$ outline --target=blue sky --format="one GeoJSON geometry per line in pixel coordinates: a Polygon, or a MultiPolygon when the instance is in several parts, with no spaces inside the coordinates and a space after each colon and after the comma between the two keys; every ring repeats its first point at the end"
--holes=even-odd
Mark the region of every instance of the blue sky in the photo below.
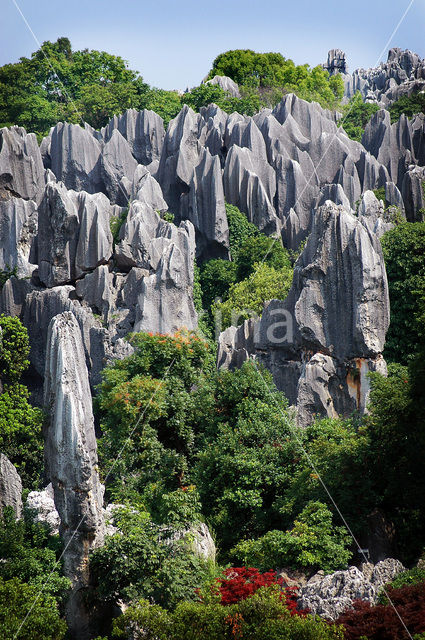
{"type": "MultiPolygon", "coordinates": [[[[218,53],[235,48],[249,48],[259,51],[278,51],[298,64],[307,62],[313,66],[325,60],[329,48],[342,48],[346,52],[350,69],[373,66],[378,62],[380,54],[409,4],[409,0],[321,0],[228,0],[211,3],[190,0],[76,0],[71,2],[58,0],[16,0],[38,40],[55,40],[61,36],[69,37],[74,49],[89,48],[105,50],[127,59],[131,68],[138,70],[149,84],[168,89],[182,89],[199,84],[210,68],[213,59],[218,53]]],[[[0,65],[18,60],[20,56],[27,56],[38,47],[12,0],[1,0],[0,47],[0,65]]],[[[382,57],[386,59],[388,47],[395,46],[411,49],[425,57],[425,0],[416,0],[382,57]]]]}

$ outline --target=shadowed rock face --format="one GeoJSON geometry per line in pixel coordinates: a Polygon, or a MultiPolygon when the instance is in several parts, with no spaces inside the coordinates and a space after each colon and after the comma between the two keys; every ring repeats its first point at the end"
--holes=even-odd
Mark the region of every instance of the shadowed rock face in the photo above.
{"type": "Polygon", "coordinates": [[[31,262],[36,259],[35,251],[36,245],[35,239],[37,234],[38,221],[37,208],[35,201],[12,197],[8,200],[0,202],[0,271],[16,269],[16,275],[20,278],[29,277],[37,266],[31,262]]]}
{"type": "Polygon", "coordinates": [[[28,200],[32,199],[38,203],[44,186],[44,171],[42,159],[35,134],[29,134],[21,127],[0,128],[0,190],[5,190],[6,196],[10,195],[28,200]]]}
{"type": "Polygon", "coordinates": [[[15,467],[3,453],[0,453],[0,516],[4,507],[12,507],[17,519],[21,517],[23,508],[22,499],[22,484],[21,479],[15,467]]]}
{"type": "Polygon", "coordinates": [[[99,480],[97,468],[97,448],[88,375],[80,330],[73,313],[65,312],[55,317],[49,325],[47,344],[45,381],[45,405],[51,418],[45,433],[45,456],[47,470],[53,487],[55,504],[60,517],[60,533],[65,545],[64,554],[64,573],[72,581],[72,594],[67,606],[67,618],[74,638],[89,638],[88,619],[82,591],[89,586],[88,556],[90,549],[103,544],[104,526],[102,509],[103,503],[103,488],[99,480]]]}
{"type": "Polygon", "coordinates": [[[220,337],[219,364],[223,366],[237,366],[251,354],[272,371],[277,386],[287,395],[290,402],[297,405],[299,424],[308,424],[316,413],[331,416],[365,410],[368,391],[367,372],[371,370],[385,371],[385,364],[381,356],[389,323],[389,305],[387,279],[379,241],[373,233],[342,206],[328,202],[315,212],[313,228],[305,248],[295,267],[292,287],[285,302],[274,300],[266,305],[261,319],[256,324],[249,320],[242,328],[228,330],[220,337]]]}

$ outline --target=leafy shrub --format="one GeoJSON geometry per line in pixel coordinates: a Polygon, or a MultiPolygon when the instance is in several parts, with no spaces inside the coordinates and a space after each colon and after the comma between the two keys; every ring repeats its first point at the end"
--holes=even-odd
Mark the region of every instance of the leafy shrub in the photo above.
{"type": "Polygon", "coordinates": [[[386,341],[384,355],[388,360],[407,364],[417,349],[421,324],[417,314],[420,308],[420,300],[425,294],[425,223],[410,223],[406,222],[385,233],[381,240],[388,279],[391,308],[391,321],[386,341]]]}
{"type": "Polygon", "coordinates": [[[8,317],[4,315],[0,315],[0,379],[3,384],[12,384],[18,382],[22,374],[29,365],[28,354],[29,356],[29,343],[27,331],[17,317],[8,317]]]}
{"type": "Polygon", "coordinates": [[[278,240],[261,234],[259,237],[247,237],[242,244],[238,252],[237,265],[237,279],[240,281],[246,279],[254,272],[256,263],[264,263],[277,270],[282,269],[290,269],[291,265],[289,255],[287,251],[278,240]]]}
{"type": "Polygon", "coordinates": [[[247,218],[236,206],[226,203],[226,212],[229,229],[229,236],[231,256],[233,261],[237,262],[240,248],[248,238],[255,237],[259,237],[260,233],[257,227],[253,224],[249,222],[247,218]]]}
{"type": "Polygon", "coordinates": [[[339,126],[342,126],[349,137],[360,142],[366,125],[374,114],[379,110],[379,106],[374,103],[365,103],[360,92],[357,92],[342,109],[343,118],[339,122],[339,126]]]}
{"type": "Polygon", "coordinates": [[[40,591],[40,588],[22,582],[16,578],[8,580],[0,579],[0,637],[4,640],[14,640],[18,637],[22,640],[33,640],[38,637],[44,640],[61,640],[65,637],[66,627],[65,621],[60,619],[57,604],[52,597],[40,591]]]}
{"type": "Polygon", "coordinates": [[[54,598],[57,603],[62,606],[70,586],[70,581],[61,575],[61,566],[57,564],[62,548],[59,537],[50,535],[45,525],[34,521],[30,512],[25,509],[23,518],[16,521],[12,507],[5,507],[0,521],[0,556],[2,560],[0,564],[0,578],[5,581],[15,578],[40,590],[45,594],[54,598]]]}
{"type": "Polygon", "coordinates": [[[392,123],[396,122],[403,113],[409,118],[418,113],[425,113],[425,95],[421,92],[408,96],[403,96],[393,103],[389,108],[392,123]]]}
{"type": "MultiPolygon", "coordinates": [[[[407,585],[411,585],[421,583],[425,583],[425,570],[418,567],[415,567],[411,569],[403,572],[396,576],[389,584],[393,589],[398,589],[407,585]]],[[[384,592],[380,597],[381,604],[386,604],[387,602],[384,592]]]]}
{"type": "Polygon", "coordinates": [[[230,287],[236,282],[237,263],[219,259],[214,259],[203,263],[200,272],[200,281],[202,289],[202,301],[205,309],[209,309],[217,297],[223,300],[227,298],[230,287]]]}
{"type": "Polygon", "coordinates": [[[122,509],[116,514],[116,520],[120,533],[106,539],[105,545],[92,553],[90,564],[98,595],[104,600],[116,602],[120,599],[127,601],[135,599],[146,598],[168,608],[173,608],[182,600],[197,599],[196,591],[210,576],[210,571],[206,562],[193,553],[189,535],[177,541],[174,537],[177,528],[160,526],[152,522],[149,514],[128,509],[122,509]]]}
{"type": "Polygon", "coordinates": [[[218,302],[213,305],[213,314],[221,319],[222,329],[232,325],[237,326],[254,314],[261,315],[265,301],[273,299],[285,299],[292,283],[293,272],[290,266],[279,269],[272,268],[265,263],[254,264],[253,271],[245,280],[235,283],[230,287],[228,297],[224,302],[218,302]]]}
{"type": "Polygon", "coordinates": [[[261,588],[249,597],[235,604],[223,606],[218,602],[198,603],[184,602],[178,605],[173,613],[167,614],[164,610],[142,601],[131,607],[116,622],[114,628],[117,637],[124,638],[128,636],[129,630],[136,630],[135,639],[162,640],[319,640],[343,640],[342,630],[319,619],[308,616],[293,616],[281,598],[279,587],[275,586],[261,588]]]}
{"type": "Polygon", "coordinates": [[[42,429],[43,415],[40,409],[32,407],[28,402],[29,394],[25,386],[19,384],[19,380],[29,364],[28,356],[29,352],[28,334],[18,318],[0,316],[0,383],[3,387],[0,396],[0,448],[16,467],[21,476],[24,487],[37,487],[43,465],[43,446],[42,429]]]}
{"type": "Polygon", "coordinates": [[[258,539],[241,541],[232,551],[236,558],[244,563],[258,567],[263,571],[267,567],[281,568],[286,567],[297,568],[301,567],[316,570],[321,569],[329,573],[336,570],[345,569],[352,552],[348,549],[351,539],[344,527],[334,527],[332,523],[332,515],[327,506],[319,502],[311,502],[306,506],[295,521],[291,530],[285,532],[276,530],[270,531],[258,539]]]}
{"type": "Polygon", "coordinates": [[[121,228],[126,221],[128,215],[129,207],[125,207],[119,216],[115,216],[111,217],[110,222],[110,227],[113,239],[115,245],[119,243],[120,239],[119,240],[120,232],[121,228]]]}
{"type": "MultiPolygon", "coordinates": [[[[134,355],[115,363],[104,371],[96,405],[101,419],[102,437],[99,443],[100,460],[105,473],[113,469],[108,478],[107,489],[119,500],[126,500],[132,491],[145,495],[145,499],[151,499],[153,486],[161,486],[163,495],[189,484],[185,478],[188,471],[188,461],[194,454],[196,428],[199,411],[208,410],[210,400],[206,400],[208,389],[207,379],[214,366],[213,355],[207,343],[194,334],[181,331],[172,336],[141,333],[133,336],[134,355]]],[[[157,500],[162,494],[158,491],[154,502],[146,505],[154,511],[159,507],[157,500]]]]}
{"type": "Polygon", "coordinates": [[[398,589],[388,588],[389,595],[394,606],[390,604],[373,606],[368,602],[360,600],[354,603],[352,608],[341,615],[335,622],[344,626],[346,640],[359,640],[365,637],[369,640],[407,640],[413,634],[425,632],[425,581],[421,583],[407,586],[398,589]]]}

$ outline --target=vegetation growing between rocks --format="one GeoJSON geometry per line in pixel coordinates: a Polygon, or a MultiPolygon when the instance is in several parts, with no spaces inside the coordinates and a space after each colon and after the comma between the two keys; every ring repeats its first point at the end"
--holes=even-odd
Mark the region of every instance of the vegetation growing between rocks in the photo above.
{"type": "Polygon", "coordinates": [[[0,449],[17,468],[25,488],[37,488],[43,468],[43,444],[42,431],[43,415],[41,410],[32,406],[29,402],[29,393],[26,387],[20,383],[21,377],[28,367],[29,344],[27,331],[17,318],[2,316],[0,318],[0,449]]]}

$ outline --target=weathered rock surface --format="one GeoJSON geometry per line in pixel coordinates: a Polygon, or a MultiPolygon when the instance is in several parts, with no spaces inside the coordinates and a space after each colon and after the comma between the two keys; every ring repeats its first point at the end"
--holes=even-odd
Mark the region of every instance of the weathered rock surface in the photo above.
{"type": "Polygon", "coordinates": [[[137,162],[147,166],[156,161],[159,161],[161,154],[165,133],[162,118],[154,112],[147,110],[137,111],[134,109],[129,109],[121,115],[113,117],[105,128],[101,129],[101,135],[107,143],[116,129],[125,139],[128,143],[132,153],[137,162]]]}
{"type": "Polygon", "coordinates": [[[15,467],[3,453],[0,453],[0,515],[4,507],[12,507],[18,520],[22,515],[23,506],[22,501],[22,483],[19,475],[15,467]]]}
{"type": "Polygon", "coordinates": [[[53,488],[51,482],[43,491],[33,491],[29,493],[26,502],[26,506],[34,512],[36,521],[47,525],[52,535],[56,535],[59,534],[60,519],[59,514],[55,506],[53,488]]]}
{"type": "Polygon", "coordinates": [[[312,614],[316,614],[331,620],[336,619],[342,612],[351,607],[355,600],[360,599],[376,603],[379,592],[382,587],[405,569],[400,561],[389,558],[374,565],[364,564],[361,569],[351,567],[345,571],[339,571],[325,576],[322,571],[312,577],[305,586],[301,588],[298,602],[300,607],[310,609],[312,614]]]}
{"type": "Polygon", "coordinates": [[[0,190],[4,193],[5,197],[12,196],[39,202],[44,185],[44,169],[41,155],[35,134],[26,132],[22,127],[15,126],[0,129],[0,190]]]}
{"type": "Polygon", "coordinates": [[[114,129],[110,137],[103,148],[100,163],[100,171],[103,183],[107,194],[111,202],[126,206],[127,204],[125,193],[120,185],[120,181],[124,176],[131,181],[133,177],[138,163],[132,154],[129,144],[121,134],[118,129],[114,129]]]}
{"type": "Polygon", "coordinates": [[[143,278],[141,285],[141,292],[138,298],[136,313],[135,331],[172,333],[183,327],[189,330],[196,329],[198,320],[193,300],[193,288],[195,245],[195,235],[193,226],[189,221],[184,221],[177,230],[173,224],[162,228],[163,235],[158,235],[151,245],[150,262],[155,265],[155,273],[143,278]]]}
{"type": "Polygon", "coordinates": [[[208,80],[205,84],[217,85],[219,86],[230,95],[234,97],[240,98],[240,92],[237,83],[227,76],[216,75],[212,79],[208,80]]]}
{"type": "Polygon", "coordinates": [[[104,535],[103,508],[103,488],[99,480],[97,468],[97,449],[90,389],[80,328],[73,314],[67,311],[53,319],[49,326],[45,381],[45,405],[51,418],[45,434],[45,454],[47,470],[53,487],[55,505],[60,517],[60,533],[65,545],[64,556],[64,573],[72,581],[72,593],[67,605],[67,617],[72,636],[83,639],[90,637],[88,613],[84,600],[84,591],[89,585],[88,553],[90,549],[102,544],[104,535]]]}
{"type": "Polygon", "coordinates": [[[51,159],[51,168],[57,179],[63,182],[67,189],[72,189],[78,191],[83,190],[89,193],[95,193],[103,191],[104,187],[101,175],[100,157],[101,153],[101,145],[90,132],[76,124],[58,123],[54,128],[51,135],[50,155],[51,159]]]}
{"type": "Polygon", "coordinates": [[[39,277],[41,282],[48,287],[51,287],[69,282],[75,279],[75,257],[78,239],[79,227],[79,218],[74,193],[68,192],[63,184],[48,183],[45,188],[44,196],[39,208],[38,260],[39,266],[39,277]]]}
{"type": "Polygon", "coordinates": [[[387,280],[381,248],[377,237],[349,212],[329,201],[314,213],[312,231],[303,252],[296,263],[292,287],[285,302],[274,300],[266,305],[261,319],[257,322],[245,322],[244,328],[229,330],[220,336],[218,362],[225,366],[238,366],[250,353],[271,370],[276,384],[286,395],[291,403],[297,405],[299,424],[309,424],[316,413],[331,416],[338,414],[349,415],[355,410],[365,411],[369,389],[366,372],[376,370],[385,372],[385,364],[381,356],[389,323],[389,304],[387,280]]]}
{"type": "Polygon", "coordinates": [[[4,201],[0,201],[0,271],[15,270],[17,277],[22,278],[30,277],[37,265],[31,262],[36,260],[36,240],[38,221],[36,202],[13,197],[4,201]]]}
{"type": "Polygon", "coordinates": [[[367,102],[375,102],[384,107],[405,95],[410,95],[422,90],[425,85],[425,65],[423,60],[416,54],[409,50],[405,50],[395,47],[389,50],[387,61],[374,68],[366,69],[357,69],[351,74],[347,73],[347,66],[343,67],[343,61],[345,61],[345,54],[340,50],[331,50],[328,55],[328,62],[323,66],[333,73],[340,71],[343,75],[345,90],[345,97],[348,101],[358,90],[367,102]]]}

